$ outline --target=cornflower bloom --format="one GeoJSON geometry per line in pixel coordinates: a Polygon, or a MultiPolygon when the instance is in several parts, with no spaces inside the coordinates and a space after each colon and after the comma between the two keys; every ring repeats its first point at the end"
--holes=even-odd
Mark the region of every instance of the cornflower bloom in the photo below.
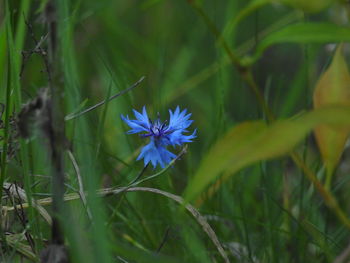
{"type": "Polygon", "coordinates": [[[187,142],[192,142],[192,139],[196,138],[196,129],[192,134],[188,135],[183,134],[189,132],[187,128],[191,125],[193,121],[189,119],[192,113],[186,114],[187,110],[180,111],[179,105],[173,113],[170,109],[169,111],[170,119],[167,125],[167,121],[163,122],[160,121],[159,117],[153,122],[148,116],[145,106],[144,106],[141,113],[135,110],[133,110],[136,120],[130,120],[128,116],[125,117],[121,115],[122,120],[132,129],[127,132],[128,134],[143,133],[139,136],[146,138],[150,138],[150,142],[142,148],[141,152],[137,159],[137,160],[144,159],[144,163],[145,167],[150,161],[154,168],[159,164],[163,169],[173,159],[177,156],[166,149],[168,145],[174,146],[179,145],[179,146],[187,142]]]}

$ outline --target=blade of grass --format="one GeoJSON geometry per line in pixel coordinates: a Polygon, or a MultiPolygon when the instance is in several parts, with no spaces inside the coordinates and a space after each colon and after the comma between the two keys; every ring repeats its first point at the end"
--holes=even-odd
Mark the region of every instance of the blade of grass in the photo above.
{"type": "Polygon", "coordinates": [[[139,85],[144,79],[145,77],[143,76],[136,82],[128,88],[98,103],[86,109],[81,112],[72,115],[68,115],[65,117],[65,121],[68,121],[74,119],[83,115],[105,104],[105,103],[110,101],[128,92],[139,85]]]}
{"type": "MultiPolygon", "coordinates": [[[[208,223],[206,219],[201,215],[195,207],[185,202],[183,198],[168,192],[153,188],[143,187],[122,187],[120,188],[111,188],[101,189],[97,191],[98,196],[103,197],[111,195],[116,195],[120,194],[124,192],[149,192],[161,195],[173,200],[179,204],[185,206],[185,208],[196,220],[203,230],[208,236],[215,246],[224,260],[226,262],[230,262],[215,232],[208,223]]],[[[70,194],[66,194],[64,200],[69,201],[80,199],[80,195],[76,193],[72,193],[70,194]]],[[[52,198],[46,198],[37,200],[38,204],[43,205],[50,205],[52,202],[52,198]]],[[[28,203],[22,204],[23,208],[28,207],[28,203]]],[[[14,210],[10,206],[7,210],[8,211],[14,210]]]]}
{"type": "MultiPolygon", "coordinates": [[[[202,18],[207,25],[209,29],[218,40],[222,47],[227,53],[232,63],[240,74],[242,78],[255,94],[257,100],[266,116],[269,121],[274,121],[275,117],[271,111],[264,98],[256,82],[250,69],[243,66],[240,61],[236,55],[231,49],[208,15],[205,12],[202,7],[198,5],[193,1],[189,1],[189,3],[202,18]]],[[[326,205],[333,211],[338,218],[346,227],[350,229],[350,219],[346,215],[339,205],[337,201],[334,197],[319,181],[315,175],[307,166],[297,153],[291,152],[291,157],[294,162],[298,167],[302,169],[304,173],[308,178],[314,185],[321,196],[324,200],[326,205]]]]}

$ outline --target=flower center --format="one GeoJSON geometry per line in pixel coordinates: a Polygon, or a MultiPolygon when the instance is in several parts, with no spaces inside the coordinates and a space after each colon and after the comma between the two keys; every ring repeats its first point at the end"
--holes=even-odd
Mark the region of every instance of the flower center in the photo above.
{"type": "Polygon", "coordinates": [[[161,123],[159,119],[158,120],[153,123],[152,122],[151,129],[150,128],[152,135],[158,138],[162,136],[163,135],[164,135],[166,128],[167,128],[166,123],[167,122],[161,123]]]}

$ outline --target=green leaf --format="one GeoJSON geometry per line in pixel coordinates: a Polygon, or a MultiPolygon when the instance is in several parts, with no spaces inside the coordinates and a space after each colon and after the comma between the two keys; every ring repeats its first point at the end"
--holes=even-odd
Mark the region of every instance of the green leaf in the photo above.
{"type": "Polygon", "coordinates": [[[260,42],[257,48],[254,56],[254,60],[258,59],[261,56],[265,49],[272,45],[276,44],[285,43],[298,43],[302,44],[309,43],[323,43],[346,42],[350,42],[350,28],[329,23],[298,23],[286,27],[278,31],[271,34],[264,39],[260,42]]]}
{"type": "Polygon", "coordinates": [[[241,169],[256,162],[278,157],[286,154],[291,151],[304,137],[316,127],[321,124],[328,124],[337,127],[350,127],[350,107],[344,106],[336,107],[325,107],[307,113],[295,119],[283,120],[279,120],[268,126],[261,121],[253,121],[240,124],[234,127],[215,144],[203,160],[197,172],[185,191],[185,199],[188,201],[192,200],[205,190],[208,186],[221,176],[225,179],[234,174],[241,169]]]}

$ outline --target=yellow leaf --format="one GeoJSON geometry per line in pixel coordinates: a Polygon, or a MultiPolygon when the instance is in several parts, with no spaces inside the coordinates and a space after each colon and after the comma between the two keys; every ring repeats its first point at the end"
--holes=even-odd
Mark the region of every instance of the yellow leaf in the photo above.
{"type": "MultiPolygon", "coordinates": [[[[313,99],[314,103],[314,108],[316,109],[331,105],[350,106],[350,77],[347,65],[342,53],[342,45],[340,45],[335,54],[332,62],[327,71],[323,73],[318,82],[314,91],[313,99]]],[[[327,170],[327,177],[326,186],[329,187],[332,174],[335,168],[337,167],[347,139],[349,134],[349,129],[342,127],[336,127],[329,125],[320,125],[315,130],[315,134],[317,143],[327,170]]]]}

